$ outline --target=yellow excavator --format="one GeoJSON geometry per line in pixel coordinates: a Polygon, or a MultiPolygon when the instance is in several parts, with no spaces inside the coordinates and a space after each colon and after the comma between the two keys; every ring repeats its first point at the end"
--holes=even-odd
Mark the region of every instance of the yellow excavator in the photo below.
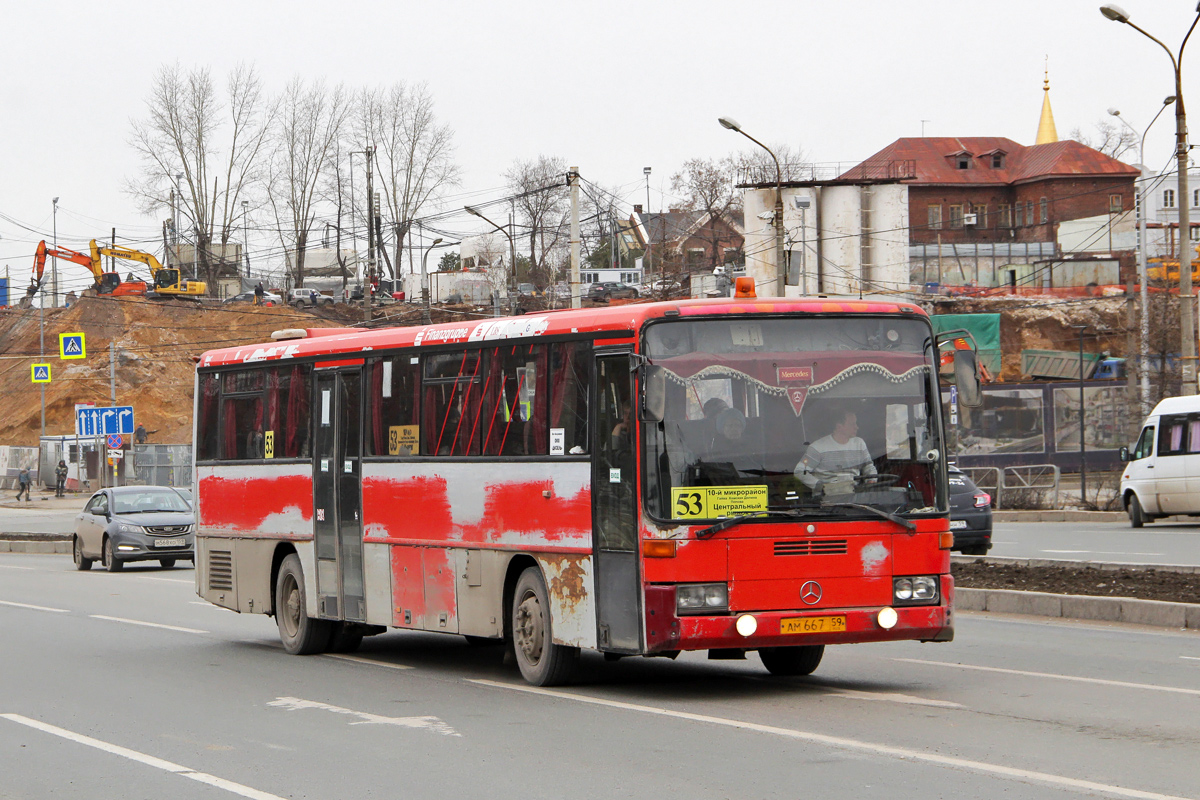
{"type": "Polygon", "coordinates": [[[207,287],[205,282],[187,280],[183,279],[179,268],[164,268],[155,256],[146,252],[119,246],[100,246],[95,239],[89,243],[94,264],[99,265],[101,256],[111,256],[119,259],[144,263],[149,269],[153,279],[153,284],[147,293],[147,297],[175,297],[198,298],[207,294],[207,287]]]}

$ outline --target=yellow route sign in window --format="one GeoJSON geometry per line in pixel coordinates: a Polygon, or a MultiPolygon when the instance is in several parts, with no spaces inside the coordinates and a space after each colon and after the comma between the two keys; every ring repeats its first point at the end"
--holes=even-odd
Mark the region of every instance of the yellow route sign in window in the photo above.
{"type": "Polygon", "coordinates": [[[417,451],[419,434],[419,425],[401,425],[399,426],[389,426],[389,455],[415,455],[417,451]]]}
{"type": "Polygon", "coordinates": [[[739,486],[678,487],[672,489],[672,517],[678,519],[709,519],[727,517],[766,511],[768,502],[768,491],[765,485],[739,486]]]}
{"type": "Polygon", "coordinates": [[[272,429],[264,432],[264,458],[275,458],[275,433],[272,429]]]}

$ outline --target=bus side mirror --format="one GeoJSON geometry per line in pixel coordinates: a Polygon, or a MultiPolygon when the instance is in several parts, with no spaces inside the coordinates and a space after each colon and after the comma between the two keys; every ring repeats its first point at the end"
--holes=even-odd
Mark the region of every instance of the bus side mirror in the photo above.
{"type": "Polygon", "coordinates": [[[666,375],[663,367],[648,364],[643,371],[643,381],[641,417],[642,421],[661,422],[665,416],[666,400],[666,375]]]}
{"type": "Polygon", "coordinates": [[[1129,451],[1127,446],[1123,446],[1119,448],[1118,454],[1119,460],[1123,463],[1129,462],[1129,451]]]}
{"type": "Polygon", "coordinates": [[[954,371],[959,403],[966,407],[976,408],[982,405],[982,394],[975,350],[955,350],[954,355],[954,371]]]}

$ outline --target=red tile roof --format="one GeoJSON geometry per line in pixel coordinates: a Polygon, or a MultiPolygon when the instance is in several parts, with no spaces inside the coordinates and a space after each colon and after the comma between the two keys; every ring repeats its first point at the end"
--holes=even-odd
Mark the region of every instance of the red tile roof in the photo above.
{"type": "MultiPolygon", "coordinates": [[[[1065,140],[1044,145],[1025,146],[1003,137],[932,137],[928,138],[900,138],[866,160],[863,164],[899,161],[911,161],[915,166],[915,178],[904,182],[916,185],[945,185],[1014,184],[1051,176],[1097,175],[1138,176],[1137,169],[1073,140],[1065,140]],[[965,152],[973,156],[970,169],[957,169],[955,155],[965,152]],[[991,168],[991,154],[1001,150],[1004,154],[1004,168],[991,168]]],[[[839,177],[845,180],[855,180],[864,169],[860,164],[839,177]]]]}

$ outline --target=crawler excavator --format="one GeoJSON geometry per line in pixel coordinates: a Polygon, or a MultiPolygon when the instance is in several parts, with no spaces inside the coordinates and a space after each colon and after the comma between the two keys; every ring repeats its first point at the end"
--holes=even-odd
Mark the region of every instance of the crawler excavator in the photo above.
{"type": "Polygon", "coordinates": [[[122,282],[117,272],[107,273],[101,269],[99,259],[64,247],[56,248],[48,248],[43,239],[37,246],[33,268],[33,277],[24,297],[18,302],[20,308],[29,308],[43,283],[46,261],[48,257],[58,258],[82,265],[92,272],[94,279],[94,291],[98,294],[121,296],[146,294],[147,288],[145,282],[122,282]]]}
{"type": "Polygon", "coordinates": [[[153,284],[146,296],[153,298],[165,298],[176,297],[197,299],[207,293],[207,285],[203,282],[183,279],[179,268],[164,268],[155,256],[146,252],[120,246],[103,247],[98,245],[96,240],[92,240],[90,246],[94,261],[98,264],[101,256],[110,256],[124,260],[140,262],[148,267],[152,276],[153,284]]]}

